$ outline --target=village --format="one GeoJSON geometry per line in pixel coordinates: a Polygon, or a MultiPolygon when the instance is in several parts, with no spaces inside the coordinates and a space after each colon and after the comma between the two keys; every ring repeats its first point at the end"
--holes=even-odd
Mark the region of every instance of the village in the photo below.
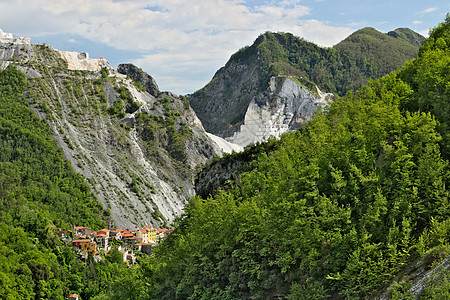
{"type": "Polygon", "coordinates": [[[73,230],[58,230],[58,234],[61,240],[67,245],[72,245],[72,247],[78,254],[82,260],[86,260],[89,254],[93,256],[96,261],[101,261],[111,250],[116,249],[122,254],[122,260],[130,266],[136,265],[136,253],[152,254],[152,247],[156,245],[172,233],[173,229],[157,229],[150,226],[145,226],[141,229],[126,230],[124,229],[113,229],[109,226],[110,229],[103,229],[96,231],[92,231],[90,227],[74,226],[73,230]]]}

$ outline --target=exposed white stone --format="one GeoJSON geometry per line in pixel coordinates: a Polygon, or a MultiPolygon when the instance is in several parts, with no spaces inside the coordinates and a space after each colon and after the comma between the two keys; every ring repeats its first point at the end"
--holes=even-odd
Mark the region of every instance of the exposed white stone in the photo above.
{"type": "Polygon", "coordinates": [[[233,151],[238,152],[239,152],[243,151],[243,147],[239,145],[229,142],[224,139],[220,137],[210,133],[205,133],[209,136],[208,137],[212,139],[224,153],[232,153],[233,151]]]}
{"type": "Polygon", "coordinates": [[[13,37],[12,33],[5,33],[1,28],[0,31],[0,38],[13,38],[13,37]]]}
{"type": "Polygon", "coordinates": [[[81,52],[81,53],[73,51],[63,51],[57,50],[58,52],[65,61],[67,61],[69,70],[81,70],[94,71],[98,71],[104,67],[111,69],[111,67],[109,63],[106,59],[102,58],[97,59],[89,58],[89,54],[86,52],[81,52]]]}
{"type": "Polygon", "coordinates": [[[21,44],[30,44],[30,39],[28,38],[18,37],[20,38],[14,38],[12,33],[8,33],[2,32],[4,31],[0,29],[0,43],[4,43],[21,44]]]}
{"type": "Polygon", "coordinates": [[[243,146],[261,141],[265,141],[271,136],[277,138],[289,130],[297,129],[305,122],[309,121],[312,117],[315,111],[321,106],[326,106],[332,94],[323,93],[318,89],[319,98],[301,85],[297,83],[289,77],[271,77],[268,90],[254,97],[249,105],[245,116],[244,123],[236,133],[231,137],[225,139],[229,142],[243,146]]]}

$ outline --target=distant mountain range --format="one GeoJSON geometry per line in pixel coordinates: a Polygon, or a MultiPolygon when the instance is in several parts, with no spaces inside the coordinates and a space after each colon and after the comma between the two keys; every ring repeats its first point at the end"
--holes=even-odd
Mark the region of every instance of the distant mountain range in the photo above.
{"type": "Polygon", "coordinates": [[[381,77],[399,68],[408,60],[415,58],[424,37],[409,29],[403,28],[397,29],[386,34],[380,32],[372,28],[364,28],[355,32],[332,48],[323,48],[289,33],[277,33],[267,32],[259,36],[252,45],[243,48],[231,56],[225,66],[218,70],[211,81],[203,88],[188,97],[192,107],[202,122],[207,131],[223,137],[229,137],[239,130],[242,124],[249,105],[253,98],[267,89],[269,85],[270,77],[281,75],[293,75],[297,77],[302,85],[309,89],[312,93],[316,93],[316,86],[322,91],[341,96],[350,90],[355,90],[372,79],[381,77]]]}

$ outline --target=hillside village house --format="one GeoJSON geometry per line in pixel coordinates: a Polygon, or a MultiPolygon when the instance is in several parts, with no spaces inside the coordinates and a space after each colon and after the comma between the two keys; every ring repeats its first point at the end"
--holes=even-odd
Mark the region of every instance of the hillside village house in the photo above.
{"type": "Polygon", "coordinates": [[[66,244],[70,243],[72,241],[73,237],[73,232],[70,230],[58,230],[58,235],[62,241],[66,244]]]}
{"type": "Polygon", "coordinates": [[[141,229],[137,231],[136,236],[137,237],[141,238],[142,243],[148,243],[149,241],[148,235],[148,231],[145,229],[141,229]]]}
{"type": "Polygon", "coordinates": [[[144,229],[146,229],[148,233],[148,239],[149,243],[151,241],[156,242],[157,240],[157,229],[154,228],[150,226],[144,226],[144,229]]]}
{"type": "Polygon", "coordinates": [[[136,251],[148,254],[152,254],[152,247],[156,244],[152,243],[139,243],[135,245],[135,249],[136,251]]]}
{"type": "Polygon", "coordinates": [[[89,236],[91,233],[91,228],[87,227],[83,227],[79,226],[78,227],[74,227],[74,231],[75,235],[82,236],[89,236]]]}
{"type": "Polygon", "coordinates": [[[141,238],[137,237],[132,233],[128,231],[124,231],[122,235],[122,241],[128,245],[132,248],[134,247],[134,246],[137,242],[141,242],[141,238]]]}
{"type": "Polygon", "coordinates": [[[73,240],[73,242],[72,242],[74,247],[80,249],[85,252],[95,252],[96,250],[96,243],[90,239],[79,239],[77,240],[73,240]]]}
{"type": "Polygon", "coordinates": [[[121,240],[122,238],[122,232],[124,231],[120,230],[111,230],[110,233],[110,237],[115,239],[116,240],[121,240]]]}
{"type": "Polygon", "coordinates": [[[104,252],[108,252],[109,251],[111,247],[110,238],[110,230],[106,229],[103,229],[93,233],[94,239],[97,245],[97,249],[98,251],[103,250],[104,252]]]}
{"type": "Polygon", "coordinates": [[[103,229],[94,232],[88,227],[76,226],[73,231],[67,230],[59,230],[58,233],[61,239],[67,244],[72,243],[73,248],[78,250],[83,257],[86,258],[88,253],[97,254],[101,251],[106,254],[112,249],[113,241],[120,241],[121,245],[118,246],[118,250],[122,252],[123,256],[123,261],[133,265],[135,261],[133,250],[139,252],[150,254],[152,253],[152,247],[165,238],[174,230],[162,229],[156,229],[150,226],[146,226],[142,229],[133,230],[115,229],[117,230],[103,229]]]}
{"type": "Polygon", "coordinates": [[[163,229],[165,228],[162,229],[157,229],[157,239],[158,241],[162,240],[174,230],[163,229]]]}
{"type": "Polygon", "coordinates": [[[79,300],[79,295],[77,294],[71,294],[68,299],[71,300],[79,300]]]}

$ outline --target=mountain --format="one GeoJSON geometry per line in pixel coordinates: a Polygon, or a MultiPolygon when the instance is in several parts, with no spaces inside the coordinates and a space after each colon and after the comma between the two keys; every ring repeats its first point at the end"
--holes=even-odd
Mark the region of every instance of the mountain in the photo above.
{"type": "Polygon", "coordinates": [[[104,58],[91,59],[87,53],[60,51],[46,45],[33,45],[27,40],[21,40],[4,37],[6,42],[0,44],[0,68],[13,64],[27,75],[27,86],[24,91],[25,99],[39,118],[48,123],[53,137],[76,172],[84,176],[98,199],[118,227],[133,228],[145,225],[157,225],[170,222],[181,212],[188,199],[195,194],[193,185],[196,166],[222,153],[219,148],[204,131],[201,123],[185,98],[166,92],[159,91],[157,84],[150,76],[131,64],[122,64],[115,71],[104,58]]]}
{"type": "MultiPolygon", "coordinates": [[[[114,70],[105,59],[90,59],[87,53],[57,51],[45,45],[31,45],[28,39],[0,33],[0,297],[8,299],[64,299],[76,292],[84,299],[267,299],[271,298],[304,299],[448,299],[450,277],[449,151],[449,104],[450,15],[446,21],[432,30],[420,48],[418,57],[401,69],[331,102],[304,126],[281,137],[247,147],[244,152],[207,159],[218,152],[184,98],[159,90],[155,81],[136,66],[125,64],[114,70]],[[196,181],[203,185],[200,195],[190,199],[181,217],[174,220],[174,232],[148,256],[140,256],[138,266],[130,268],[124,263],[120,251],[114,251],[98,263],[91,254],[83,261],[57,237],[57,227],[68,229],[80,223],[93,229],[103,228],[109,216],[124,225],[142,222],[141,208],[154,203],[152,225],[170,218],[170,193],[176,189],[181,199],[192,182],[196,161],[206,161],[207,165],[196,181]],[[141,203],[134,202],[133,193],[141,203]],[[160,181],[153,180],[154,172],[160,181]]],[[[289,105],[310,105],[315,85],[300,75],[272,77],[254,100],[252,111],[269,112],[273,101],[289,110],[289,105]]],[[[296,108],[289,113],[302,113],[296,108]]]]}
{"type": "Polygon", "coordinates": [[[404,40],[379,32],[372,28],[365,28],[355,32],[343,41],[331,48],[323,48],[287,33],[277,33],[267,32],[259,36],[252,45],[240,49],[237,53],[233,54],[225,66],[218,70],[211,81],[203,88],[189,96],[188,99],[207,131],[222,137],[230,137],[239,130],[244,121],[249,105],[253,98],[267,90],[271,76],[288,75],[296,76],[300,83],[312,93],[317,95],[316,85],[321,91],[341,96],[349,90],[355,90],[373,78],[378,78],[402,66],[406,60],[411,60],[417,56],[418,47],[404,40]]]}

